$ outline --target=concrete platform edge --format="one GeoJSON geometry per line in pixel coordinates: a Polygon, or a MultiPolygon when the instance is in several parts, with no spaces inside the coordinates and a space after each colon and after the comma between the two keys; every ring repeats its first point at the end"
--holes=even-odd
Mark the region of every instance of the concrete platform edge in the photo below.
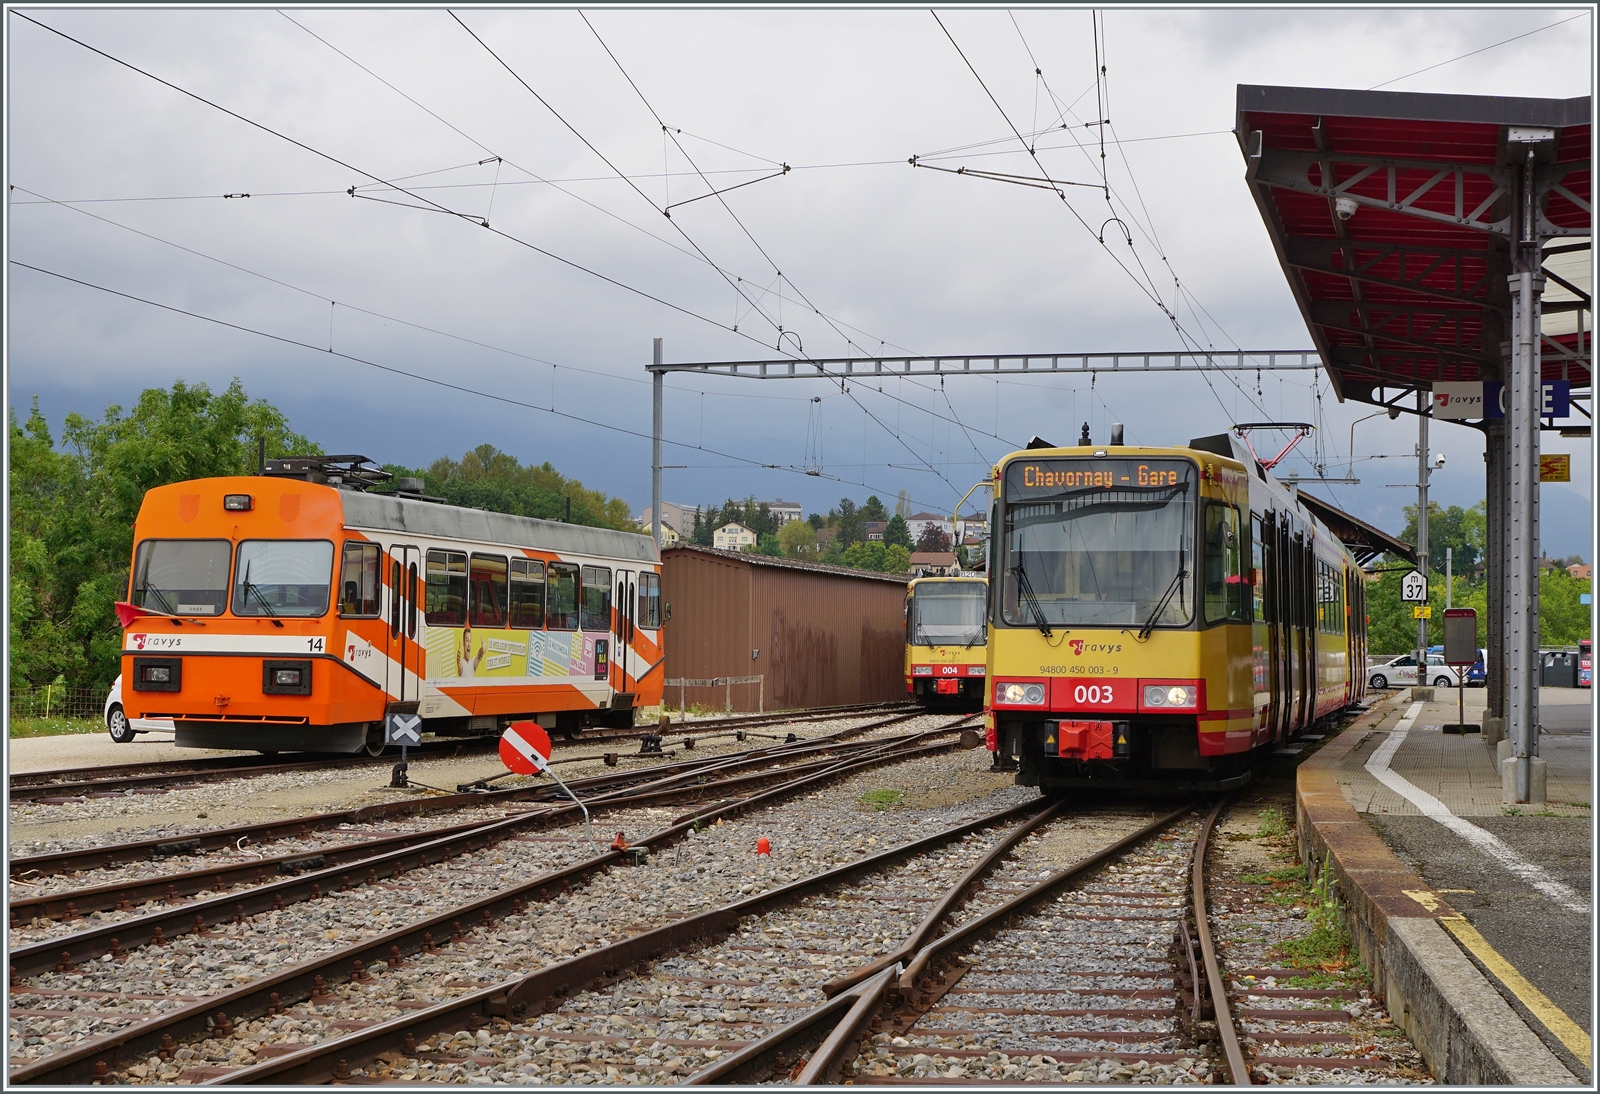
{"type": "Polygon", "coordinates": [[[1344,798],[1335,775],[1341,762],[1384,717],[1410,699],[1403,693],[1381,701],[1297,768],[1296,797],[1297,827],[1302,859],[1316,877],[1326,861],[1340,899],[1344,922],[1392,1017],[1414,1041],[1436,1079],[1451,1085],[1579,1085],[1577,1080],[1515,1012],[1436,920],[1459,914],[1402,863],[1344,798]]]}

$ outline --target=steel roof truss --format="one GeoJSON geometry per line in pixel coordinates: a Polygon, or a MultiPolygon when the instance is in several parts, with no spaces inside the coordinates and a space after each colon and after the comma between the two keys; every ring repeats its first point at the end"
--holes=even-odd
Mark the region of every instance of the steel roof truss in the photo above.
{"type": "Polygon", "coordinates": [[[1386,286],[1474,307],[1484,307],[1488,281],[1488,252],[1447,248],[1417,247],[1376,243],[1342,243],[1338,240],[1301,237],[1290,237],[1286,242],[1286,257],[1290,265],[1297,268],[1372,284],[1386,286]],[[1455,291],[1428,285],[1423,281],[1447,263],[1453,265],[1455,291]],[[1372,253],[1372,257],[1349,267],[1335,265],[1331,256],[1346,251],[1372,253]],[[1398,257],[1399,279],[1369,272],[1389,259],[1398,257]],[[1418,272],[1409,275],[1407,268],[1413,260],[1432,259],[1418,272]],[[1483,262],[1485,271],[1480,274],[1467,268],[1470,261],[1483,262]],[[1470,287],[1465,281],[1475,274],[1470,287]]]}
{"type": "MultiPolygon", "coordinates": [[[[1269,185],[1334,199],[1345,198],[1365,207],[1384,209],[1451,225],[1507,236],[1510,229],[1510,216],[1491,222],[1480,219],[1498,200],[1508,194],[1513,172],[1504,168],[1477,165],[1443,164],[1432,161],[1362,157],[1326,152],[1262,149],[1254,178],[1269,185]],[[1416,203],[1449,177],[1455,178],[1453,214],[1418,207],[1416,203]],[[1402,199],[1397,197],[1397,172],[1407,169],[1432,170],[1433,176],[1402,199]],[[1469,175],[1492,182],[1492,192],[1470,211],[1466,209],[1466,180],[1469,175]],[[1380,171],[1385,173],[1386,197],[1376,198],[1352,191],[1353,187],[1380,171]],[[1332,166],[1358,168],[1350,178],[1332,185],[1325,185],[1337,173],[1322,166],[1325,159],[1332,166]],[[1312,165],[1318,166],[1324,185],[1313,183],[1309,176],[1312,165]]],[[[1575,234],[1558,228],[1555,234],[1575,234]]]]}

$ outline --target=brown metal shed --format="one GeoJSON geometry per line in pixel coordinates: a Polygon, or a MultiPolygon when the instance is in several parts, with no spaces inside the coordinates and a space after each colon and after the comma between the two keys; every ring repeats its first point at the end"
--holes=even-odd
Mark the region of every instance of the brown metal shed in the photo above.
{"type": "MultiPolygon", "coordinates": [[[[767,710],[904,700],[904,603],[909,575],[891,575],[683,544],[662,551],[663,597],[672,614],[666,628],[666,679],[675,680],[763,675],[767,710]]],[[[761,701],[756,686],[733,686],[733,709],[753,712],[761,701]]],[[[722,706],[725,689],[690,688],[688,702],[722,706]]],[[[678,688],[668,688],[667,702],[677,705],[678,688]]]]}

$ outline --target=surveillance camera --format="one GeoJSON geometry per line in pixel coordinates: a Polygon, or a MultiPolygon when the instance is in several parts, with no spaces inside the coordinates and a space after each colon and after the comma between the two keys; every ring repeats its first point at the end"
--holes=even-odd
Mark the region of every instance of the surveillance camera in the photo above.
{"type": "Polygon", "coordinates": [[[1398,418],[1402,410],[1397,406],[1391,406],[1388,410],[1388,416],[1393,420],[1398,418]]]}
{"type": "Polygon", "coordinates": [[[1435,468],[1442,468],[1445,464],[1446,460],[1446,456],[1443,452],[1436,454],[1434,461],[1435,468]]]}
{"type": "Polygon", "coordinates": [[[1348,221],[1354,216],[1360,206],[1353,198],[1345,197],[1338,197],[1335,203],[1335,211],[1338,218],[1342,221],[1348,221]]]}

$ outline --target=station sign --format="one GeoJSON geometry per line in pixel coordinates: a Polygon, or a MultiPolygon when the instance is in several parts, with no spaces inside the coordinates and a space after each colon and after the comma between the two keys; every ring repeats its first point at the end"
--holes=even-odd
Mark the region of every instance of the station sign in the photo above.
{"type": "Polygon", "coordinates": [[[1543,483],[1548,482],[1570,482],[1570,454],[1541,454],[1539,458],[1540,462],[1539,482],[1543,483]]]}
{"type": "Polygon", "coordinates": [[[1403,577],[1401,581],[1402,600],[1406,602],[1424,603],[1428,600],[1427,579],[1419,570],[1412,570],[1403,577]]]}
{"type": "MultiPolygon", "coordinates": [[[[1504,419],[1506,411],[1506,393],[1503,381],[1473,381],[1469,382],[1435,382],[1432,393],[1432,415],[1442,420],[1481,420],[1504,419]]],[[[1543,418],[1570,418],[1570,380],[1545,381],[1542,385],[1539,416],[1543,418]]]]}

